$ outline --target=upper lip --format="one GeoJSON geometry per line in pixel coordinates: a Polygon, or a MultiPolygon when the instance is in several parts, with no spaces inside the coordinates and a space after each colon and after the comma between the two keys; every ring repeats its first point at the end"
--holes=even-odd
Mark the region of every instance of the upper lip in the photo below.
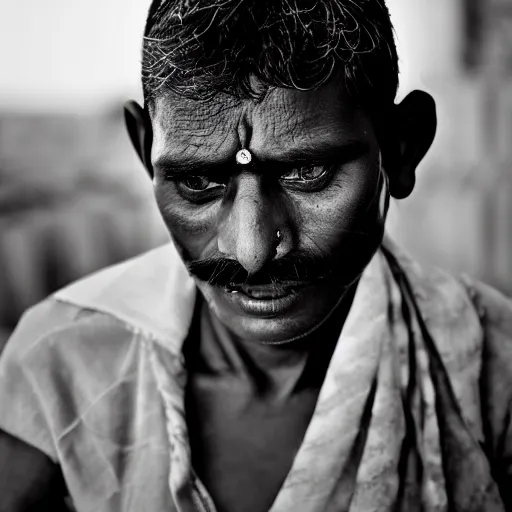
{"type": "Polygon", "coordinates": [[[285,296],[293,292],[299,288],[308,285],[304,282],[281,282],[279,283],[275,283],[260,285],[243,284],[230,286],[229,289],[232,291],[239,291],[258,299],[273,299],[285,296]]]}

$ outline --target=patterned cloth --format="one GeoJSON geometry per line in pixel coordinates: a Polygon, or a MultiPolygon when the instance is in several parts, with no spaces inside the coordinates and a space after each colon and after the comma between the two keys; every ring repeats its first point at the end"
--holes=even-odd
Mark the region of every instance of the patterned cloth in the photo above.
{"type": "MultiPolygon", "coordinates": [[[[497,511],[512,510],[512,435],[510,428],[512,393],[512,303],[497,292],[466,278],[457,280],[438,271],[425,272],[387,241],[365,270],[326,375],[314,413],[292,466],[270,512],[497,511]]],[[[196,289],[172,244],[110,268],[66,288],[26,313],[0,359],[0,428],[39,448],[60,465],[77,511],[214,512],[214,504],[192,468],[184,410],[184,390],[187,378],[181,349],[192,320],[196,289]]]]}

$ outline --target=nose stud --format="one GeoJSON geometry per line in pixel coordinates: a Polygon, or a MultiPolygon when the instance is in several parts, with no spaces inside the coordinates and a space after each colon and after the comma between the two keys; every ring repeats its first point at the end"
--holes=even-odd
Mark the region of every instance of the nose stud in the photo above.
{"type": "Polygon", "coordinates": [[[278,253],[277,252],[278,248],[282,240],[282,235],[280,230],[277,230],[274,241],[274,248],[273,246],[274,256],[278,253]]]}
{"type": "Polygon", "coordinates": [[[250,151],[246,149],[240,149],[236,154],[236,160],[237,164],[242,165],[248,165],[252,160],[252,155],[250,151]]]}

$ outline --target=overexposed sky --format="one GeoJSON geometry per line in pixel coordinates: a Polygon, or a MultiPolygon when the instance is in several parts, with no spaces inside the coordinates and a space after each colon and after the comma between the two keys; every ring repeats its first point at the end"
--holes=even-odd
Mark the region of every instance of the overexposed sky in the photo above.
{"type": "Polygon", "coordinates": [[[18,0],[12,1],[0,0],[0,106],[50,109],[54,108],[89,109],[95,102],[118,96],[122,97],[138,90],[138,82],[140,59],[140,42],[149,0],[18,0]]]}
{"type": "MultiPolygon", "coordinates": [[[[140,47],[142,31],[150,0],[0,0],[0,108],[32,110],[70,110],[85,111],[99,106],[113,99],[120,99],[139,94],[140,47]]],[[[413,87],[424,86],[429,77],[450,67],[457,49],[454,35],[457,31],[457,0],[388,0],[398,37],[402,74],[401,81],[404,92],[413,87]]]]}

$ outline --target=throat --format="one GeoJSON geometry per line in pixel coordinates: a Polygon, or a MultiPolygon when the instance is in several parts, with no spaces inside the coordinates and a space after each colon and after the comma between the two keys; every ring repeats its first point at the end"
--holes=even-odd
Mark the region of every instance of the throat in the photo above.
{"type": "Polygon", "coordinates": [[[355,290],[351,290],[337,308],[321,326],[302,338],[286,344],[272,345],[241,339],[224,326],[199,293],[192,328],[184,347],[184,354],[189,374],[201,374],[212,379],[243,383],[257,396],[281,400],[305,389],[320,389],[352,301],[355,290]]]}

